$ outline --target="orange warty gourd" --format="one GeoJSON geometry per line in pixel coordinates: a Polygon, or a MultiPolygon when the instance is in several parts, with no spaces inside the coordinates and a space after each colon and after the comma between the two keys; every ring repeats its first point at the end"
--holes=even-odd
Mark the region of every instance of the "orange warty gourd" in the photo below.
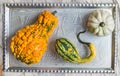
{"type": "Polygon", "coordinates": [[[12,52],[13,55],[19,60],[29,65],[32,64],[37,63],[41,61],[42,57],[44,54],[47,48],[47,45],[49,37],[51,36],[53,31],[58,24],[58,19],[55,15],[54,17],[54,13],[56,12],[52,13],[47,10],[46,10],[42,12],[38,17],[37,21],[31,25],[28,25],[23,28],[22,28],[16,32],[16,33],[12,38],[10,44],[10,48],[12,52]]]}

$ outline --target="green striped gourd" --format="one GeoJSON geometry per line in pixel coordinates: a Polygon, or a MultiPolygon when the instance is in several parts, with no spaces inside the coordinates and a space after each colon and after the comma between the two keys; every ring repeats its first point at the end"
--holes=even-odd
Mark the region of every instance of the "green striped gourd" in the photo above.
{"type": "MultiPolygon", "coordinates": [[[[85,63],[89,62],[93,60],[96,54],[95,49],[96,51],[94,44],[90,43],[87,43],[82,41],[78,38],[78,41],[82,43],[87,45],[90,50],[91,54],[87,57],[83,58],[82,59],[78,53],[78,51],[74,45],[68,40],[65,38],[60,38],[56,40],[55,48],[57,52],[64,60],[68,62],[79,63],[85,63]]],[[[77,36],[78,37],[79,36],[80,32],[77,36]]]]}

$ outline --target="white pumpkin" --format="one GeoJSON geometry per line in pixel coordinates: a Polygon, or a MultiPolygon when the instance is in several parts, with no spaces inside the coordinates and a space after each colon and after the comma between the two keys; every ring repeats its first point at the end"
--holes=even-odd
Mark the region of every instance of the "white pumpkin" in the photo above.
{"type": "Polygon", "coordinates": [[[111,13],[107,11],[103,10],[96,10],[92,12],[89,16],[87,25],[88,29],[88,31],[89,31],[94,34],[100,36],[105,36],[111,34],[113,31],[115,26],[113,17],[111,13]]]}

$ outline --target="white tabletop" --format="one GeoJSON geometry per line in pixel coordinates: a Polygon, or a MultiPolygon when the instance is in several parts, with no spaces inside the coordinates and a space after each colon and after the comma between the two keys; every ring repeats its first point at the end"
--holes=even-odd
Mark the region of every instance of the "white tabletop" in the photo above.
{"type": "MultiPolygon", "coordinates": [[[[95,74],[93,73],[94,74],[87,73],[89,74],[85,73],[74,73],[76,74],[72,73],[23,73],[9,72],[4,72],[1,70],[2,68],[2,52],[3,54],[2,45],[2,3],[26,3],[24,2],[31,3],[116,3],[120,4],[120,1],[118,0],[0,0],[0,72],[0,76],[120,76],[120,46],[117,47],[119,47],[118,51],[118,55],[117,64],[118,62],[117,67],[118,65],[116,72],[114,74],[112,73],[107,74],[105,73],[106,74],[102,73],[95,74]]],[[[120,38],[120,26],[118,26],[119,38],[120,38]]],[[[120,43],[120,39],[119,40],[120,43]]]]}

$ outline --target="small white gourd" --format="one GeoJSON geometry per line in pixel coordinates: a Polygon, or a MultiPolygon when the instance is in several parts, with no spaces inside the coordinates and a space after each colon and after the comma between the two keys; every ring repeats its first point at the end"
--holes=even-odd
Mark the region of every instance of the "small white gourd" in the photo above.
{"type": "Polygon", "coordinates": [[[98,36],[105,36],[111,34],[113,31],[115,26],[113,16],[110,12],[103,10],[96,10],[92,12],[89,16],[87,25],[88,29],[88,31],[89,31],[94,34],[98,36]]]}

